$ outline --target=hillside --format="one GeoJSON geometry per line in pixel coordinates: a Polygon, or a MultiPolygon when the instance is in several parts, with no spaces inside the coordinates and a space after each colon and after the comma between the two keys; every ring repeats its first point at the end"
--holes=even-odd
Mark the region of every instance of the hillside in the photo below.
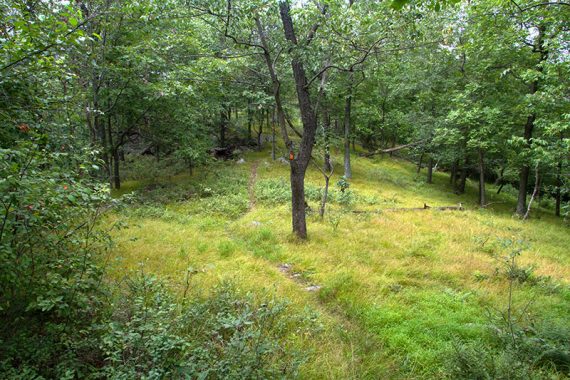
{"type": "Polygon", "coordinates": [[[180,297],[188,291],[192,297],[207,294],[222,281],[229,280],[241,291],[289,300],[292,310],[308,313],[318,328],[311,333],[304,334],[292,328],[287,331],[287,342],[307,356],[300,373],[301,378],[439,378],[450,376],[457,350],[479,344],[492,346],[496,317],[507,312],[511,277],[512,281],[512,315],[525,315],[516,325],[524,326],[544,324],[566,329],[570,312],[570,233],[560,218],[551,217],[551,211],[537,210],[529,221],[522,221],[512,216],[516,196],[506,191],[496,196],[493,185],[488,188],[490,206],[485,209],[478,209],[476,184],[468,182],[467,193],[459,196],[451,191],[448,174],[435,172],[433,184],[425,184],[425,169],[417,176],[415,166],[403,160],[388,157],[371,159],[353,157],[353,175],[348,194],[341,194],[336,185],[338,173],[331,180],[331,202],[323,221],[317,215],[323,176],[312,166],[308,174],[307,195],[311,209],[308,219],[309,240],[301,243],[291,235],[287,165],[270,159],[268,152],[246,153],[243,163],[217,164],[199,169],[192,175],[145,170],[145,174],[160,173],[164,176],[124,182],[122,193],[137,189],[131,206],[108,217],[110,222],[123,221],[127,227],[114,234],[115,244],[109,261],[110,279],[120,280],[127,274],[141,270],[163,279],[180,297]],[[424,203],[430,206],[464,205],[465,211],[397,210],[401,208],[423,207],[424,203]],[[520,247],[521,253],[509,269],[504,259],[520,247]]]}

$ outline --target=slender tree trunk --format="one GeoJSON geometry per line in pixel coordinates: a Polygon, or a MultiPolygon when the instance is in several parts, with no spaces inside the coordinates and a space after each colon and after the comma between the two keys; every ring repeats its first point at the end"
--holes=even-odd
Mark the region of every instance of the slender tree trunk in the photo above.
{"type": "Polygon", "coordinates": [[[249,100],[248,102],[247,113],[247,118],[248,138],[248,142],[252,140],[252,123],[253,113],[251,109],[251,105],[249,100]]]}
{"type": "MultiPolygon", "coordinates": [[[[519,178],[519,189],[516,212],[519,216],[525,215],[527,190],[530,170],[528,163],[525,163],[520,171],[519,178]]],[[[540,72],[544,71],[543,70],[541,63],[547,60],[548,52],[544,45],[544,38],[545,28],[543,24],[538,27],[538,33],[534,42],[533,51],[541,53],[536,69],[540,72]]],[[[526,150],[530,150],[530,144],[533,132],[536,115],[532,112],[527,118],[524,131],[524,137],[526,144],[526,150]]],[[[531,82],[529,94],[533,95],[538,91],[539,85],[538,79],[531,82]]]]}
{"type": "Polygon", "coordinates": [[[272,128],[272,147],[271,156],[273,161],[277,160],[276,159],[276,130],[275,126],[276,122],[276,112],[275,108],[273,108],[272,115],[272,120],[271,124],[272,128]]]}
{"type": "Polygon", "coordinates": [[[107,123],[109,144],[112,156],[112,166],[113,168],[112,172],[112,176],[110,176],[111,187],[115,186],[115,189],[120,189],[121,184],[120,179],[120,163],[119,146],[114,144],[112,134],[112,120],[110,112],[107,116],[107,123]]]}
{"type": "Polygon", "coordinates": [[[325,186],[321,201],[321,207],[320,205],[319,215],[321,219],[324,217],[328,196],[328,192],[330,177],[332,173],[332,167],[330,159],[330,150],[329,133],[331,127],[329,114],[327,108],[323,106],[323,116],[324,138],[324,147],[323,154],[324,158],[323,171],[323,175],[325,179],[325,186]]]}
{"type": "Polygon", "coordinates": [[[226,135],[227,121],[228,123],[227,117],[227,113],[223,108],[220,112],[220,122],[219,139],[219,143],[221,147],[225,147],[226,145],[226,135]]]}
{"type": "Polygon", "coordinates": [[[557,184],[556,193],[555,200],[556,198],[555,211],[555,216],[560,217],[561,215],[561,210],[562,188],[562,160],[559,160],[557,168],[557,184]]]}
{"type": "Polygon", "coordinates": [[[418,161],[417,169],[416,173],[419,174],[422,166],[424,155],[423,151],[420,156],[419,163],[418,161]]]}
{"type": "Polygon", "coordinates": [[[525,213],[524,212],[523,220],[525,220],[529,217],[531,209],[532,204],[534,200],[538,195],[540,187],[541,180],[539,170],[539,166],[537,162],[535,169],[535,184],[534,189],[529,202],[528,207],[525,213]]]}
{"type": "MultiPolygon", "coordinates": [[[[305,73],[303,64],[298,55],[293,54],[291,60],[291,65],[295,81],[295,84],[299,106],[304,129],[300,144],[299,152],[297,157],[290,160],[291,176],[292,204],[292,217],[293,231],[300,239],[307,239],[307,233],[305,211],[304,182],[306,170],[312,153],[317,127],[317,123],[310,96],[307,86],[308,81],[305,73]]],[[[297,40],[294,29],[293,22],[290,15],[289,4],[283,1],[279,3],[280,14],[283,26],[285,37],[290,43],[297,45],[297,40]]]]}
{"type": "Polygon", "coordinates": [[[261,115],[259,119],[260,123],[259,124],[259,128],[257,134],[257,150],[260,151],[262,150],[262,141],[263,125],[265,118],[264,111],[262,108],[261,113],[261,115]]]}
{"type": "MultiPolygon", "coordinates": [[[[527,194],[528,182],[530,171],[528,164],[524,164],[520,171],[519,176],[519,187],[517,205],[516,209],[516,213],[520,216],[525,215],[526,207],[526,200],[527,194]]],[[[532,131],[533,133],[535,115],[533,114],[527,117],[527,121],[525,125],[524,138],[528,147],[530,147],[530,141],[532,137],[532,131]]],[[[536,90],[531,90],[532,93],[536,92],[536,90]]]]}
{"type": "Polygon", "coordinates": [[[348,92],[345,100],[344,115],[344,176],[351,179],[352,175],[350,157],[350,143],[351,121],[352,94],[353,78],[353,72],[350,70],[348,79],[349,83],[348,92]]]}
{"type": "Polygon", "coordinates": [[[468,158],[466,157],[461,171],[458,185],[455,191],[459,194],[463,194],[465,191],[466,184],[466,180],[468,175],[469,168],[468,167],[469,163],[468,162],[468,158]]]}
{"type": "Polygon", "coordinates": [[[455,186],[457,171],[457,167],[458,163],[456,159],[452,164],[451,168],[450,179],[450,184],[452,187],[456,187],[455,186]]]}
{"type": "Polygon", "coordinates": [[[115,189],[120,189],[121,187],[120,172],[120,162],[119,151],[119,147],[115,147],[113,151],[114,161],[113,159],[114,167],[114,177],[113,175],[115,189]]]}
{"type": "Polygon", "coordinates": [[[433,167],[434,163],[433,162],[433,158],[430,156],[429,158],[427,172],[427,183],[431,184],[432,183],[433,171],[433,167]]]}
{"type": "Polygon", "coordinates": [[[328,193],[330,177],[326,175],[325,176],[325,185],[320,207],[319,214],[319,215],[321,219],[323,218],[325,214],[325,210],[328,197],[328,193]]]}
{"type": "Polygon", "coordinates": [[[479,162],[479,203],[482,208],[486,206],[485,187],[484,165],[484,154],[481,148],[478,150],[479,162]]]}

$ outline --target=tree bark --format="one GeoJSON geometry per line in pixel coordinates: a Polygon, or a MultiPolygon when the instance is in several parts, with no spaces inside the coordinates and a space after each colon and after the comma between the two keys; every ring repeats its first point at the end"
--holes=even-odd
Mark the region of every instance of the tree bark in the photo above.
{"type": "MultiPolygon", "coordinates": [[[[526,215],[526,201],[528,182],[530,170],[528,163],[525,163],[520,171],[519,178],[519,188],[516,212],[519,216],[526,215]]],[[[541,63],[547,59],[548,53],[544,45],[544,39],[545,27],[541,24],[538,28],[538,33],[532,50],[541,54],[536,69],[540,72],[544,71],[543,70],[541,63]]],[[[530,150],[531,140],[533,132],[536,115],[533,111],[527,118],[524,131],[524,138],[526,145],[526,150],[530,150]]],[[[539,83],[538,78],[531,83],[529,93],[532,95],[538,91],[539,83]]]]}
{"type": "MultiPolygon", "coordinates": [[[[524,216],[526,209],[526,202],[528,182],[530,170],[528,164],[524,164],[520,171],[519,176],[519,187],[517,205],[516,209],[516,213],[520,216],[524,216]]],[[[525,125],[524,138],[527,145],[527,149],[530,149],[530,141],[532,137],[532,131],[533,133],[535,115],[534,114],[527,116],[527,121],[525,125]]],[[[537,92],[535,90],[531,90],[531,93],[537,92]]],[[[533,83],[533,88],[535,87],[533,83]]]]}
{"type": "Polygon", "coordinates": [[[433,172],[433,165],[434,165],[432,157],[429,157],[427,172],[427,183],[432,184],[433,172]]]}
{"type": "Polygon", "coordinates": [[[529,217],[531,209],[532,204],[534,200],[538,195],[540,187],[541,180],[539,170],[539,166],[537,162],[535,169],[535,184],[534,189],[529,202],[528,207],[525,213],[524,212],[523,220],[525,220],[529,217]]]}
{"type": "MultiPolygon", "coordinates": [[[[304,129],[300,144],[298,156],[290,160],[291,174],[292,206],[292,217],[293,231],[300,239],[307,239],[307,233],[305,213],[304,180],[306,171],[312,152],[313,146],[315,142],[315,135],[317,128],[316,116],[313,109],[307,84],[308,83],[303,64],[299,56],[293,53],[291,63],[302,121],[304,129]]],[[[280,14],[286,39],[294,45],[297,45],[297,40],[294,29],[293,22],[291,18],[289,4],[282,0],[279,4],[280,14]]]]}
{"type": "Polygon", "coordinates": [[[344,115],[344,176],[348,179],[352,177],[351,165],[350,158],[350,143],[351,121],[352,94],[353,80],[353,72],[351,68],[348,75],[348,90],[347,95],[345,100],[344,115]]]}
{"type": "Polygon", "coordinates": [[[468,166],[469,165],[468,158],[466,157],[462,168],[459,180],[459,183],[456,189],[457,194],[461,194],[465,193],[466,181],[468,174],[469,169],[468,166]]]}
{"type": "Polygon", "coordinates": [[[250,101],[248,99],[247,114],[247,119],[248,137],[248,141],[252,140],[252,119],[253,113],[252,113],[250,101]]]}
{"type": "Polygon", "coordinates": [[[557,186],[555,200],[556,200],[555,207],[555,216],[560,217],[561,215],[561,210],[562,188],[562,160],[559,160],[557,168],[557,186]]]}
{"type": "Polygon", "coordinates": [[[226,145],[226,138],[227,118],[227,112],[223,108],[220,112],[220,122],[219,139],[219,143],[221,147],[225,147],[226,145]]]}
{"type": "Polygon", "coordinates": [[[273,161],[277,160],[276,159],[276,132],[275,128],[276,114],[275,108],[273,108],[272,115],[271,128],[272,126],[272,145],[271,156],[273,161]]]}
{"type": "Polygon", "coordinates": [[[484,154],[481,148],[478,150],[479,162],[479,203],[481,208],[485,207],[486,203],[485,190],[485,186],[484,165],[484,154]]]}
{"type": "Polygon", "coordinates": [[[456,183],[456,179],[458,162],[456,159],[452,164],[451,168],[450,179],[450,185],[454,188],[456,183]]]}
{"type": "Polygon", "coordinates": [[[422,166],[424,154],[423,151],[420,156],[419,162],[418,162],[416,174],[419,174],[422,166]]]}
{"type": "Polygon", "coordinates": [[[262,150],[262,141],[263,125],[265,118],[264,111],[262,108],[261,113],[261,115],[259,119],[260,120],[259,127],[257,134],[257,150],[260,151],[262,150]]]}
{"type": "Polygon", "coordinates": [[[113,177],[115,189],[120,189],[121,187],[120,172],[120,160],[119,147],[115,147],[113,151],[113,158],[114,170],[113,177]]]}

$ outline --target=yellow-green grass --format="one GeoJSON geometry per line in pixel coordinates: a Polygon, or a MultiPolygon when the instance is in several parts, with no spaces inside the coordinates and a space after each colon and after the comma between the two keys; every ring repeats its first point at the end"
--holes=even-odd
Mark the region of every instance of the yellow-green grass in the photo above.
{"type": "MultiPolygon", "coordinates": [[[[394,208],[464,204],[466,211],[389,211],[361,214],[352,213],[337,203],[328,206],[341,219],[338,228],[334,229],[327,216],[323,221],[314,213],[308,217],[309,240],[301,243],[291,235],[290,206],[286,203],[254,202],[254,207],[233,218],[214,212],[198,197],[155,207],[167,210],[158,216],[141,212],[109,215],[109,222],[125,220],[130,228],[115,232],[116,246],[111,254],[110,277],[118,281],[126,274],[141,267],[165,280],[178,293],[184,292],[188,267],[198,270],[190,279],[191,293],[206,292],[222,280],[229,278],[243,290],[261,293],[269,291],[289,300],[294,310],[312,309],[318,312],[324,330],[314,338],[293,337],[297,345],[310,356],[300,375],[305,378],[440,378],[445,376],[446,358],[455,339],[486,340],[487,308],[505,308],[508,288],[506,277],[496,274],[502,263],[496,258],[509,253],[501,247],[500,239],[524,240],[530,246],[518,259],[521,266],[535,266],[535,276],[551,276],[551,284],[561,284],[563,290],[549,291],[542,286],[526,284],[517,286],[514,298],[515,308],[535,299],[531,310],[546,318],[564,320],[570,313],[570,293],[567,288],[570,275],[570,234],[567,226],[544,210],[538,212],[539,217],[524,222],[512,216],[513,196],[508,194],[496,196],[493,186],[489,187],[489,208],[482,210],[476,208],[476,185],[469,182],[466,194],[458,196],[451,191],[446,173],[434,173],[434,184],[425,184],[423,172],[417,177],[413,164],[387,157],[372,159],[353,157],[353,178],[350,189],[356,193],[357,201],[351,209],[375,211],[394,208]],[[302,281],[295,280],[278,268],[288,262],[301,275],[302,281]],[[311,283],[323,287],[314,293],[304,289],[311,283]]],[[[248,182],[256,164],[255,182],[288,177],[288,165],[271,161],[266,151],[247,154],[245,164],[230,164],[236,175],[244,177],[236,191],[241,198],[248,199],[248,182]]],[[[181,175],[169,180],[180,186],[195,186],[204,176],[181,175]]],[[[315,186],[323,186],[322,174],[311,166],[306,181],[315,186]]],[[[311,209],[317,210],[318,202],[310,202],[311,209]]],[[[340,173],[330,182],[333,188],[340,173]]]]}

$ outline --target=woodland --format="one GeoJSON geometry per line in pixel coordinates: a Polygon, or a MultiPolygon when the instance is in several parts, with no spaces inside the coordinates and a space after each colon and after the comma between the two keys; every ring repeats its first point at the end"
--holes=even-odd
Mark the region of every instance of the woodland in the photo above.
{"type": "Polygon", "coordinates": [[[570,377],[570,3],[559,0],[0,0],[0,379],[564,379],[570,377]]]}

